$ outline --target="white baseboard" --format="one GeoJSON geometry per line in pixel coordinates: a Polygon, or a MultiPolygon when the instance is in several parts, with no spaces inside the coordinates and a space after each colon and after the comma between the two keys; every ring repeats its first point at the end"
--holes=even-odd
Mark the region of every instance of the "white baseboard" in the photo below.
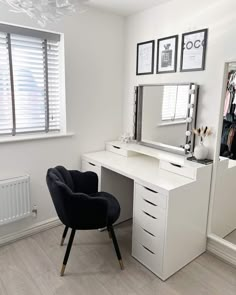
{"type": "Polygon", "coordinates": [[[37,223],[31,227],[21,231],[17,232],[1,237],[0,238],[0,246],[2,246],[16,241],[30,236],[46,230],[50,229],[59,225],[61,225],[61,221],[56,217],[57,218],[52,218],[42,222],[38,223],[37,223]]]}
{"type": "Polygon", "coordinates": [[[218,257],[234,266],[236,266],[236,245],[233,245],[233,244],[214,235],[210,235],[208,238],[207,250],[218,257]]]}

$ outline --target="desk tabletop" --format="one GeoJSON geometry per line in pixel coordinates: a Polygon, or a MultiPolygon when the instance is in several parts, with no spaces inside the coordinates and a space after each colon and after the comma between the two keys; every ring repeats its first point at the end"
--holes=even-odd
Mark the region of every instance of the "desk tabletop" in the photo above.
{"type": "Polygon", "coordinates": [[[134,180],[144,185],[149,185],[157,187],[161,190],[168,191],[175,189],[195,181],[191,179],[185,177],[159,168],[159,160],[149,156],[141,155],[127,157],[120,155],[107,151],[102,151],[82,155],[83,160],[92,161],[96,164],[125,176],[134,180]]]}

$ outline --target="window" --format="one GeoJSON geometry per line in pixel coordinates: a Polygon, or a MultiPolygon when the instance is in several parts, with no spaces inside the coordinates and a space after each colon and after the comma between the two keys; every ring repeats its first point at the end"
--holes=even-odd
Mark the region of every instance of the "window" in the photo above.
{"type": "Polygon", "coordinates": [[[61,127],[61,120],[60,73],[59,63],[60,57],[60,35],[23,28],[0,24],[0,135],[12,135],[26,133],[60,131],[61,127]]]}
{"type": "Polygon", "coordinates": [[[162,115],[162,121],[178,121],[186,120],[187,116],[187,109],[189,97],[189,85],[181,85],[181,87],[173,85],[169,85],[171,86],[164,86],[163,94],[162,115]]]}

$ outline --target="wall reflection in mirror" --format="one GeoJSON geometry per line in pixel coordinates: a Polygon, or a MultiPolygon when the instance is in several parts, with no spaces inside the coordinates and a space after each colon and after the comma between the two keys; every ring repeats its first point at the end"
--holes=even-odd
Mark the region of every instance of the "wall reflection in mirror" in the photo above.
{"type": "Polygon", "coordinates": [[[149,145],[160,148],[172,148],[172,151],[184,152],[186,144],[190,144],[192,139],[191,132],[188,132],[195,126],[195,113],[197,101],[196,100],[196,92],[194,90],[198,86],[194,84],[168,84],[164,85],[145,85],[139,86],[139,93],[138,140],[143,144],[149,145]]]}
{"type": "Polygon", "coordinates": [[[225,78],[226,80],[226,89],[222,99],[223,99],[222,130],[220,146],[220,159],[217,165],[214,200],[212,215],[212,232],[218,236],[236,245],[236,171],[236,62],[228,63],[226,67],[227,69],[225,78]]]}

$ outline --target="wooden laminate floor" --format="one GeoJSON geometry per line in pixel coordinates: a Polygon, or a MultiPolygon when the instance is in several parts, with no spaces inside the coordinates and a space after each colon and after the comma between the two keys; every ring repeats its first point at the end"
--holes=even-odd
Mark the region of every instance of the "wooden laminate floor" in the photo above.
{"type": "Polygon", "coordinates": [[[60,247],[59,244],[63,228],[60,226],[14,243],[0,248],[0,295],[104,295],[170,295],[236,295],[236,269],[229,265],[206,253],[188,265],[164,283],[152,273],[131,257],[131,223],[124,223],[116,229],[118,241],[122,252],[125,270],[120,271],[113,247],[106,232],[90,231],[82,231],[77,233],[64,278],[60,277],[59,273],[66,246],[60,247]]]}

